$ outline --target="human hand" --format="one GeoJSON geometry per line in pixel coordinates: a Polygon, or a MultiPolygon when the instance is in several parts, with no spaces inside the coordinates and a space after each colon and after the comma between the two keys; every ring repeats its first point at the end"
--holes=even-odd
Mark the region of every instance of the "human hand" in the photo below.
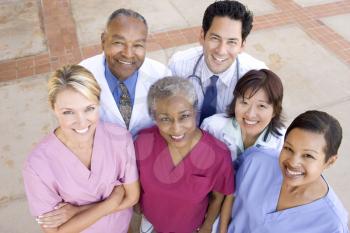
{"type": "Polygon", "coordinates": [[[220,226],[219,233],[227,233],[228,231],[227,225],[226,227],[220,226]]]}
{"type": "Polygon", "coordinates": [[[210,225],[210,227],[205,225],[204,223],[197,231],[199,233],[211,233],[212,232],[212,228],[210,225]]]}
{"type": "Polygon", "coordinates": [[[117,186],[115,186],[112,192],[109,197],[105,200],[105,203],[107,203],[109,207],[112,207],[111,212],[113,212],[117,210],[124,197],[125,193],[125,190],[123,186],[121,185],[117,186]]]}
{"type": "Polygon", "coordinates": [[[55,228],[60,226],[69,220],[79,212],[79,207],[73,205],[68,203],[64,202],[60,203],[55,207],[53,211],[48,212],[42,215],[37,217],[36,221],[45,228],[55,228]]]}
{"type": "Polygon", "coordinates": [[[135,213],[141,215],[142,213],[140,203],[138,203],[134,205],[133,209],[135,213]]]}

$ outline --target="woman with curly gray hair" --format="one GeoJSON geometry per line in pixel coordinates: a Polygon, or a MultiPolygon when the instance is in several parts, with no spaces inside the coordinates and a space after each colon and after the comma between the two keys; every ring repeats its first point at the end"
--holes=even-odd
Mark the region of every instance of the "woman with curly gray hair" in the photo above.
{"type": "Polygon", "coordinates": [[[229,151],[225,145],[206,132],[199,129],[196,125],[197,111],[196,113],[197,98],[194,88],[188,80],[177,77],[165,77],[152,85],[148,94],[148,104],[149,112],[156,124],[154,127],[141,131],[135,142],[135,147],[140,178],[142,188],[140,201],[143,218],[141,232],[150,232],[153,224],[155,232],[193,232],[197,230],[201,232],[210,232],[214,221],[219,211],[224,195],[233,193],[233,174],[230,155],[229,151]]]}

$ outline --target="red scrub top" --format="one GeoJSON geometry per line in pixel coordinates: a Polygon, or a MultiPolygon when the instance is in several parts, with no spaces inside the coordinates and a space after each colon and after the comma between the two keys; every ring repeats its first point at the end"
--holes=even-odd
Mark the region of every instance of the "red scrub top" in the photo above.
{"type": "Polygon", "coordinates": [[[141,131],[135,142],[135,148],[142,189],[141,194],[141,208],[145,216],[153,225],[157,232],[177,232],[181,233],[192,232],[202,225],[207,210],[210,192],[215,191],[228,195],[234,192],[233,168],[230,153],[225,144],[224,144],[203,130],[201,140],[194,147],[178,165],[174,166],[166,141],[160,134],[157,127],[152,127],[141,131]]]}

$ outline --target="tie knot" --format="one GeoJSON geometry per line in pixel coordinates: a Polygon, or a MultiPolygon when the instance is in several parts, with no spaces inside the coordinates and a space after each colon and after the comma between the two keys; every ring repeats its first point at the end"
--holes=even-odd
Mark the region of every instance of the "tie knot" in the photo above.
{"type": "Polygon", "coordinates": [[[216,75],[214,75],[210,77],[211,83],[211,85],[216,85],[216,83],[219,77],[216,75]]]}
{"type": "Polygon", "coordinates": [[[125,87],[125,84],[123,82],[119,81],[119,86],[121,87],[125,87]]]}

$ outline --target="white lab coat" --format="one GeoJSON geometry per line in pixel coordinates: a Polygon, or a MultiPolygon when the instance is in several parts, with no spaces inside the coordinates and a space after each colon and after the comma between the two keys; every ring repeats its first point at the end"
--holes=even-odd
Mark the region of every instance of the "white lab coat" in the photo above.
{"type": "MultiPolygon", "coordinates": [[[[133,137],[142,129],[152,126],[154,124],[148,112],[147,101],[147,96],[150,86],[156,81],[166,76],[170,76],[171,74],[170,70],[162,64],[152,59],[146,58],[142,66],[140,67],[135,91],[135,97],[129,126],[129,130],[133,137]]],[[[120,126],[126,128],[126,125],[111,92],[105,77],[105,57],[103,53],[84,60],[79,64],[90,70],[101,87],[100,108],[100,118],[104,121],[115,123],[120,126]]]]}

